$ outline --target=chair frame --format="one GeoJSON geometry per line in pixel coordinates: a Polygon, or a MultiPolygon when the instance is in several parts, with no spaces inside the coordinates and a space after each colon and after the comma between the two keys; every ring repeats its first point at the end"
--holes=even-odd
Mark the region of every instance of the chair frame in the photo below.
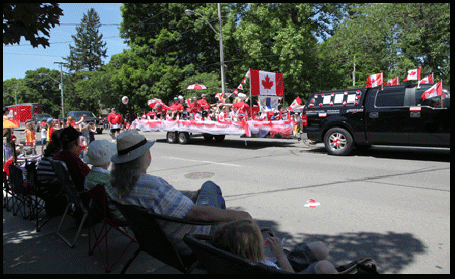
{"type": "MultiPolygon", "coordinates": [[[[57,175],[58,179],[62,185],[62,186],[67,197],[68,203],[59,225],[56,232],[59,237],[68,245],[73,248],[80,234],[83,225],[88,216],[88,208],[83,204],[80,195],[84,192],[78,192],[75,187],[72,181],[71,176],[69,172],[65,162],[52,159],[49,159],[54,170],[57,175]],[[68,214],[69,209],[74,206],[82,210],[83,216],[73,241],[70,241],[62,235],[61,230],[62,225],[65,219],[68,214]]],[[[88,207],[90,207],[91,202],[90,200],[88,207]]]]}
{"type": "Polygon", "coordinates": [[[191,221],[149,212],[144,208],[134,205],[125,205],[113,200],[112,203],[116,206],[129,222],[138,242],[139,246],[133,256],[122,269],[121,274],[124,274],[131,264],[141,251],[148,253],[149,255],[170,266],[175,268],[184,273],[190,273],[196,266],[198,264],[193,256],[183,256],[179,254],[174,244],[164,232],[161,227],[158,220],[172,222],[181,224],[198,225],[203,225],[205,226],[218,224],[220,222],[205,222],[191,221]],[[150,237],[152,234],[155,239],[150,242],[150,237]]]}
{"type": "Polygon", "coordinates": [[[274,267],[268,266],[264,264],[252,261],[235,255],[231,253],[215,247],[208,243],[212,240],[212,236],[193,234],[186,234],[183,239],[186,244],[191,248],[197,259],[204,267],[209,274],[292,274],[292,273],[277,269],[274,267]]]}
{"type": "Polygon", "coordinates": [[[27,203],[30,204],[30,196],[28,190],[24,186],[23,172],[17,165],[11,164],[9,168],[10,175],[9,176],[11,185],[10,190],[11,188],[12,198],[13,203],[12,206],[13,216],[16,216],[20,210],[24,220],[30,217],[31,213],[30,208],[28,216],[26,212],[27,203]],[[17,207],[15,211],[15,206],[17,207]],[[23,210],[20,208],[23,207],[23,210]]]}
{"type": "Polygon", "coordinates": [[[108,206],[108,201],[107,194],[103,185],[102,184],[98,184],[88,192],[87,192],[92,201],[92,207],[89,208],[89,219],[91,223],[91,226],[89,230],[89,255],[93,255],[94,250],[97,246],[101,254],[101,257],[106,273],[109,273],[118,262],[132,243],[137,242],[135,238],[119,227],[129,227],[129,222],[118,220],[112,215],[108,206]],[[110,267],[108,255],[109,251],[108,246],[108,234],[113,227],[115,229],[127,237],[131,240],[114,263],[110,267]],[[93,220],[92,216],[96,216],[101,219],[102,225],[98,232],[95,228],[96,224],[93,220]],[[101,241],[105,238],[105,257],[103,257],[103,252],[101,248],[101,241]],[[92,248],[91,241],[91,234],[92,230],[95,238],[95,243],[92,248]]]}
{"type": "Polygon", "coordinates": [[[46,203],[40,196],[42,184],[38,182],[37,176],[36,161],[32,161],[24,167],[27,169],[27,175],[30,182],[32,186],[32,194],[36,197],[33,199],[31,199],[32,203],[31,210],[31,220],[36,217],[35,226],[38,233],[46,223],[52,219],[52,216],[48,216],[47,220],[45,220],[39,227],[39,215],[45,208],[42,202],[46,203]]]}

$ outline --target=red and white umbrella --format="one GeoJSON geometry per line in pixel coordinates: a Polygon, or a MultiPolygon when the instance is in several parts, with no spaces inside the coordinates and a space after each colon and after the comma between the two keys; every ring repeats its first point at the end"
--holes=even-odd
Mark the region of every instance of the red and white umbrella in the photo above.
{"type": "Polygon", "coordinates": [[[154,98],[149,100],[148,101],[148,106],[152,108],[153,109],[158,103],[163,104],[162,100],[160,99],[154,98]]]}
{"type": "Polygon", "coordinates": [[[189,85],[186,89],[207,89],[207,87],[201,84],[191,84],[193,85],[189,85]]]}

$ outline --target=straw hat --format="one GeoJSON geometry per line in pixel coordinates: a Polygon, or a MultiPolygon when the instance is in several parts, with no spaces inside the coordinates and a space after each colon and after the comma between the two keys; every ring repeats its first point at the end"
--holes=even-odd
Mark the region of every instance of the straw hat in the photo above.
{"type": "Polygon", "coordinates": [[[87,154],[83,157],[83,161],[87,163],[87,164],[91,164],[95,166],[101,166],[109,162],[111,158],[117,151],[115,144],[106,140],[96,140],[91,142],[89,146],[87,154]]]}
{"type": "Polygon", "coordinates": [[[111,162],[116,163],[123,163],[131,161],[141,156],[151,147],[152,147],[155,141],[147,141],[145,136],[141,135],[135,130],[129,130],[119,134],[117,138],[117,150],[116,154],[111,157],[111,162]]]}

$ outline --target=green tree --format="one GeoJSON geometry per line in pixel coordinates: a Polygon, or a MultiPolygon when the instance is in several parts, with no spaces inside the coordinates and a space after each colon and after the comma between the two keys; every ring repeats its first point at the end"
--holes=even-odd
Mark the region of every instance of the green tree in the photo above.
{"type": "Polygon", "coordinates": [[[48,38],[50,27],[54,28],[56,24],[59,24],[59,17],[63,15],[62,10],[57,3],[52,3],[48,4],[44,3],[3,3],[3,41],[4,45],[13,44],[19,44],[22,36],[29,41],[34,48],[40,45],[44,47],[49,46],[48,38]],[[44,36],[40,36],[42,32],[44,36]]]}
{"type": "Polygon", "coordinates": [[[70,55],[63,59],[68,62],[67,68],[71,71],[80,71],[84,70],[93,71],[99,68],[102,64],[102,58],[107,58],[106,52],[107,50],[106,43],[102,41],[103,35],[99,34],[100,18],[96,11],[92,7],[87,14],[84,14],[80,25],[76,29],[77,33],[76,35],[72,35],[75,45],[74,47],[70,45],[70,55]]]}
{"type": "Polygon", "coordinates": [[[434,3],[430,5],[415,3],[387,3],[385,4],[363,4],[353,5],[349,11],[350,15],[344,22],[339,25],[334,35],[327,40],[320,48],[323,59],[332,61],[343,80],[343,87],[352,86],[352,78],[353,64],[356,63],[356,86],[365,86],[366,76],[380,72],[384,72],[384,79],[399,77],[403,81],[408,70],[422,66],[422,76],[435,72],[436,78],[450,82],[450,3],[434,3]]]}

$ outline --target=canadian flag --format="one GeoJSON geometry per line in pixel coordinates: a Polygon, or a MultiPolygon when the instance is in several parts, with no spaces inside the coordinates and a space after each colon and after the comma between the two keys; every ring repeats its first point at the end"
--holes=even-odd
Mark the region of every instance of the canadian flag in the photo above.
{"type": "Polygon", "coordinates": [[[243,88],[242,83],[237,87],[237,89],[243,90],[243,88]]]}
{"type": "Polygon", "coordinates": [[[418,82],[420,84],[429,84],[434,83],[434,78],[433,73],[429,75],[423,79],[418,82]]]}
{"type": "Polygon", "coordinates": [[[432,98],[438,96],[442,96],[444,95],[442,89],[442,81],[441,81],[434,85],[422,94],[421,98],[424,100],[430,98],[432,98]]]}
{"type": "Polygon", "coordinates": [[[301,100],[298,95],[297,97],[291,104],[287,109],[288,111],[292,111],[298,107],[302,104],[301,100]]]}
{"type": "Polygon", "coordinates": [[[278,73],[262,71],[258,70],[250,69],[251,95],[269,95],[284,96],[283,75],[282,73],[278,73]]]}
{"type": "Polygon", "coordinates": [[[216,95],[215,93],[215,98],[218,99],[218,103],[225,103],[226,98],[223,97],[224,93],[217,93],[216,95]]]}
{"type": "Polygon", "coordinates": [[[414,80],[420,80],[420,78],[421,68],[417,68],[419,69],[414,69],[410,70],[407,72],[407,76],[405,80],[403,81],[414,80]]]}
{"type": "Polygon", "coordinates": [[[383,73],[378,73],[376,74],[375,74],[368,76],[367,77],[366,87],[375,87],[379,86],[383,84],[383,73]]]}
{"type": "Polygon", "coordinates": [[[382,84],[385,86],[398,85],[399,85],[399,79],[397,78],[393,79],[389,79],[386,83],[382,84]]]}

